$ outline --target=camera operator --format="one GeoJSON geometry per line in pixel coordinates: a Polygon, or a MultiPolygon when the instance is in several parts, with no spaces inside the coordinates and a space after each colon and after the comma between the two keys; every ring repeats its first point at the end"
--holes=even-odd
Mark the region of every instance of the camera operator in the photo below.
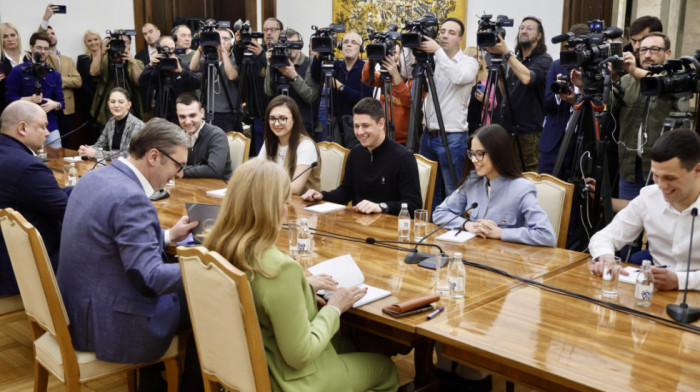
{"type": "Polygon", "coordinates": [[[287,79],[289,87],[289,97],[293,99],[299,108],[304,126],[310,135],[321,130],[321,126],[315,117],[316,112],[314,104],[318,96],[318,86],[313,80],[309,71],[311,63],[311,59],[302,53],[303,42],[299,33],[289,27],[284,33],[288,43],[300,43],[302,48],[296,49],[288,48],[288,66],[284,67],[275,67],[271,71],[270,58],[272,52],[268,51],[267,56],[268,65],[265,75],[265,92],[270,98],[279,95],[278,89],[279,83],[275,79],[281,76],[287,79]]]}
{"type": "Polygon", "coordinates": [[[139,118],[143,118],[141,101],[139,93],[139,78],[144,68],[144,64],[139,60],[135,59],[130,50],[131,40],[130,36],[125,34],[112,34],[119,36],[119,39],[123,40],[125,48],[122,52],[109,54],[111,37],[106,39],[102,47],[102,56],[93,56],[90,68],[90,75],[97,80],[97,85],[95,97],[91,109],[91,114],[98,124],[104,125],[111,115],[108,109],[107,100],[109,91],[116,87],[123,87],[128,91],[133,101],[133,105],[131,109],[134,115],[139,118]],[[117,86],[114,74],[114,66],[117,61],[121,62],[124,66],[125,86],[117,86]]]}
{"type": "Polygon", "coordinates": [[[537,17],[528,16],[523,19],[519,28],[515,53],[509,49],[503,38],[499,36],[499,42],[494,46],[486,49],[493,54],[502,55],[507,64],[505,80],[506,88],[501,88],[501,96],[508,94],[500,106],[500,116],[494,116],[494,121],[504,126],[511,134],[515,134],[514,147],[517,153],[522,155],[524,162],[524,171],[538,171],[538,156],[537,145],[544,117],[543,106],[546,78],[547,73],[552,63],[552,58],[546,51],[545,36],[541,22],[537,17]]]}
{"type": "MultiPolygon", "coordinates": [[[[545,84],[544,105],[545,118],[542,132],[538,144],[540,152],[539,163],[539,173],[552,174],[566,128],[573,111],[573,106],[578,88],[569,82],[569,71],[561,65],[559,58],[553,62],[548,71],[545,84]]],[[[590,33],[588,25],[584,24],[574,24],[569,31],[576,36],[582,36],[590,33]]]]}
{"type": "Polygon", "coordinates": [[[643,38],[650,33],[655,32],[663,32],[663,25],[661,21],[658,17],[647,15],[634,19],[629,28],[630,41],[623,49],[623,51],[632,52],[637,59],[637,67],[641,66],[639,59],[639,55],[638,51],[643,38]]]}
{"type": "Polygon", "coordinates": [[[186,25],[183,24],[175,26],[172,30],[172,37],[175,42],[175,48],[184,49],[184,53],[178,54],[178,58],[185,64],[189,65],[194,54],[194,50],[191,49],[192,39],[192,34],[191,29],[186,25]]]}
{"type": "Polygon", "coordinates": [[[142,32],[144,39],[147,44],[145,48],[140,51],[136,53],[135,58],[142,61],[145,64],[149,64],[151,58],[157,51],[156,47],[161,36],[161,33],[158,27],[152,23],[145,23],[142,28],[142,32]]]}
{"type": "Polygon", "coordinates": [[[200,81],[190,69],[177,56],[173,51],[175,44],[171,36],[162,36],[156,44],[156,52],[151,56],[149,64],[145,68],[139,79],[139,85],[145,90],[146,104],[155,100],[155,117],[162,117],[175,124],[179,124],[175,108],[175,100],[181,93],[194,91],[200,87],[200,81]],[[163,67],[161,63],[164,58],[172,59],[170,63],[163,67]],[[176,66],[173,70],[172,63],[176,66]]]}
{"type": "MultiPolygon", "coordinates": [[[[220,36],[220,44],[218,48],[218,64],[226,78],[222,82],[217,74],[214,83],[214,94],[215,98],[214,107],[214,116],[212,124],[227,132],[241,129],[239,124],[236,123],[235,109],[240,105],[238,101],[238,90],[235,82],[238,78],[238,69],[232,49],[234,36],[231,30],[227,28],[217,28],[216,30],[220,36]],[[226,88],[229,94],[233,107],[230,106],[222,87],[226,88]]],[[[192,58],[190,68],[195,72],[202,70],[202,46],[200,45],[192,58]]],[[[205,105],[211,105],[208,101],[205,105]]]]}
{"type": "Polygon", "coordinates": [[[57,112],[63,110],[64,102],[62,87],[62,81],[60,73],[45,63],[49,53],[50,39],[46,33],[34,33],[30,38],[30,50],[33,54],[32,59],[16,66],[9,73],[6,80],[6,96],[7,104],[21,99],[35,103],[40,106],[46,112],[48,123],[46,127],[50,132],[45,144],[58,148],[62,147],[61,143],[57,120],[57,112]]]}
{"type": "MultiPolygon", "coordinates": [[[[460,43],[464,34],[464,23],[456,18],[447,18],[440,29],[439,42],[425,36],[419,47],[421,51],[434,54],[435,66],[434,81],[446,132],[450,154],[457,181],[461,178],[467,147],[467,112],[472,87],[478,72],[478,63],[474,58],[466,55],[460,50],[460,43]]],[[[429,159],[438,161],[439,170],[437,175],[433,206],[439,205],[443,199],[454,191],[456,184],[453,183],[446,154],[439,131],[438,121],[432,96],[428,94],[424,104],[424,122],[426,127],[420,140],[419,153],[429,159]]]]}
{"type": "MultiPolygon", "coordinates": [[[[363,98],[372,96],[372,88],[361,82],[362,71],[365,61],[359,59],[363,40],[357,32],[348,32],[343,36],[341,44],[343,59],[337,59],[333,61],[333,85],[328,93],[333,94],[332,98],[333,104],[332,113],[326,114],[335,116],[338,130],[335,134],[340,136],[341,140],[331,140],[339,143],[350,149],[359,143],[355,137],[352,119],[352,108],[363,98]]],[[[318,54],[313,60],[311,66],[312,79],[317,83],[321,85],[323,76],[321,68],[323,62],[318,54]]],[[[328,138],[324,131],[322,138],[328,138]]]]}

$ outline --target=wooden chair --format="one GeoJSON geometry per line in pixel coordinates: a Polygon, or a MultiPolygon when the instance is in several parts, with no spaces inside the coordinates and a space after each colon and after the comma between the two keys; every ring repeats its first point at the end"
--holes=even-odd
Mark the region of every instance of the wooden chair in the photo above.
{"type": "MultiPolygon", "coordinates": [[[[66,385],[66,391],[80,391],[81,384],[120,372],[129,371],[129,390],[134,391],[133,370],[149,364],[124,364],[103,361],[96,359],[95,353],[74,350],[68,327],[69,322],[53,270],[40,234],[22,215],[10,208],[0,210],[0,225],[20,291],[26,314],[30,322],[35,351],[34,368],[35,375],[34,391],[46,391],[49,372],[66,385]]],[[[178,338],[176,337],[160,361],[164,362],[167,374],[168,392],[178,392],[180,375],[178,363],[178,338]]]]}
{"type": "Polygon", "coordinates": [[[429,217],[432,205],[438,166],[438,162],[430,160],[423,156],[416,153],[415,156],[418,167],[418,172],[419,176],[422,200],[423,200],[423,208],[429,211],[429,217]]]}
{"type": "Polygon", "coordinates": [[[317,146],[322,163],[320,175],[321,185],[320,191],[329,191],[338,187],[342,181],[344,174],[345,165],[349,151],[349,150],[334,142],[327,142],[326,141],[317,143],[317,146]]]}
{"type": "Polygon", "coordinates": [[[263,343],[250,285],[247,276],[218,254],[203,247],[178,247],[177,251],[191,319],[204,381],[205,391],[219,391],[219,384],[229,390],[247,392],[271,390],[268,370],[263,343]]]}
{"type": "Polygon", "coordinates": [[[548,174],[540,174],[533,172],[524,172],[523,176],[534,182],[537,190],[537,199],[540,206],[546,213],[550,221],[557,237],[557,248],[565,248],[567,237],[574,189],[574,185],[566,182],[548,174]]]}
{"type": "Polygon", "coordinates": [[[251,140],[240,132],[230,132],[226,133],[230,153],[232,174],[242,163],[248,160],[251,140]]]}

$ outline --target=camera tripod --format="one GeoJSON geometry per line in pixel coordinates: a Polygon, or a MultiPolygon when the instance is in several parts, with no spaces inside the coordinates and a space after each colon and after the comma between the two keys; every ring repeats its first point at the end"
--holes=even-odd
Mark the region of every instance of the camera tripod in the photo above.
{"type": "Polygon", "coordinates": [[[380,77],[382,84],[382,89],[384,97],[385,117],[387,135],[391,140],[395,140],[395,129],[394,118],[393,103],[392,99],[393,97],[392,88],[393,84],[393,80],[390,74],[382,68],[380,71],[380,77]]]}
{"type": "Polygon", "coordinates": [[[418,132],[418,128],[422,121],[422,112],[421,108],[422,100],[422,94],[427,79],[430,93],[434,104],[435,112],[438,122],[440,136],[446,154],[449,172],[452,180],[452,184],[457,185],[457,179],[455,173],[444,124],[433,76],[434,63],[432,61],[432,57],[423,52],[417,51],[413,51],[416,59],[412,72],[412,75],[414,80],[411,99],[410,113],[406,147],[413,154],[416,139],[418,132]]]}
{"type": "Polygon", "coordinates": [[[335,134],[334,120],[335,120],[333,99],[334,79],[334,71],[332,57],[327,58],[329,59],[323,58],[321,67],[323,76],[323,80],[321,84],[320,91],[321,97],[326,88],[328,88],[329,94],[328,92],[326,103],[326,113],[328,114],[324,125],[324,130],[330,141],[342,141],[342,136],[335,134]]]}
{"type": "MultiPolygon", "coordinates": [[[[246,103],[246,112],[254,118],[262,118],[263,111],[261,98],[259,94],[258,89],[253,54],[249,49],[245,49],[239,75],[242,75],[239,92],[238,102],[241,103],[245,101],[246,103]],[[243,100],[244,91],[246,95],[245,100],[243,100]]],[[[257,151],[256,148],[255,137],[252,133],[252,127],[251,130],[251,151],[257,151]]]]}
{"type": "MultiPolygon", "coordinates": [[[[157,93],[159,98],[158,103],[154,109],[154,117],[168,118],[168,114],[174,86],[170,71],[162,71],[158,70],[158,91],[157,93]]],[[[148,98],[150,103],[151,96],[149,96],[148,98]]]]}
{"type": "Polygon", "coordinates": [[[205,55],[203,59],[203,62],[206,68],[206,72],[205,76],[206,80],[205,92],[202,96],[201,100],[204,107],[206,108],[204,117],[205,121],[211,124],[213,122],[215,115],[215,106],[216,94],[215,83],[217,79],[220,85],[220,89],[224,91],[225,97],[230,109],[230,112],[234,114],[234,122],[238,128],[240,126],[238,106],[234,105],[226,85],[226,75],[222,72],[221,67],[218,61],[218,56],[213,59],[205,55]]]}
{"type": "Polygon", "coordinates": [[[119,53],[115,54],[111,53],[109,55],[109,63],[115,82],[115,87],[120,87],[126,89],[126,76],[125,65],[119,53]]]}

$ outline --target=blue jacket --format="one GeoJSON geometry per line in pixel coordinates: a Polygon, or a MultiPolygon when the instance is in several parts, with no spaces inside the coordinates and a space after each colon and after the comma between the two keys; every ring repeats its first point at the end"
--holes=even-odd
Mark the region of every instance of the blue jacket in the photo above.
{"type": "MultiPolygon", "coordinates": [[[[10,207],[22,214],[24,218],[38,230],[42,237],[49,257],[55,269],[58,263],[61,222],[63,218],[71,188],[61,189],[58,184],[51,169],[39,159],[33,155],[30,149],[19,141],[5,134],[0,134],[0,209],[10,207]]],[[[18,294],[19,292],[4,240],[0,235],[0,294],[18,294]]]]}
{"type": "MultiPolygon", "coordinates": [[[[557,241],[554,231],[546,214],[538,205],[536,195],[536,188],[532,182],[524,178],[511,179],[499,177],[491,181],[491,194],[489,198],[486,189],[487,177],[478,175],[473,170],[466,181],[436,208],[433,214],[433,222],[439,225],[447,222],[456,215],[461,215],[472,203],[477,202],[478,206],[470,212],[470,221],[476,221],[480,219],[488,219],[496,222],[503,229],[501,239],[504,241],[543,246],[555,246],[557,241]]],[[[467,220],[460,216],[451,223],[451,227],[460,227],[467,220]]]]}
{"type": "MultiPolygon", "coordinates": [[[[35,91],[35,77],[30,73],[32,61],[28,61],[18,65],[11,70],[6,80],[6,104],[16,101],[24,97],[33,95],[35,91]]],[[[48,70],[40,82],[43,99],[48,98],[60,103],[62,110],[65,106],[62,85],[62,79],[60,73],[49,66],[45,65],[48,70]]],[[[47,129],[53,131],[58,129],[57,114],[57,110],[52,110],[47,113],[47,118],[49,122],[47,129]]]]}
{"type": "Polygon", "coordinates": [[[559,64],[561,60],[557,59],[552,64],[547,74],[543,105],[545,114],[545,118],[542,132],[538,144],[540,151],[544,153],[551,153],[557,156],[559,149],[559,145],[566,129],[567,124],[571,114],[571,105],[564,101],[557,102],[557,96],[552,92],[550,86],[557,80],[557,74],[568,75],[569,71],[559,64]]]}
{"type": "Polygon", "coordinates": [[[95,351],[98,359],[122,363],[140,363],[154,361],[164,354],[176,332],[180,317],[178,291],[182,291],[179,264],[165,263],[163,235],[155,208],[134,173],[125,163],[118,160],[105,167],[89,172],[78,181],[67,206],[61,244],[61,259],[57,279],[71,324],[70,330],[74,346],[78,350],[95,351]]]}

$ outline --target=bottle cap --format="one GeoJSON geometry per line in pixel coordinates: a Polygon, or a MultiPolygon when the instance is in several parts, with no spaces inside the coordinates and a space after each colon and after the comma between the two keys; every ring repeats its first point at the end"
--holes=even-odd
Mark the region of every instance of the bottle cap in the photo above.
{"type": "Polygon", "coordinates": [[[651,266],[651,260],[643,260],[642,262],[642,266],[651,266]]]}
{"type": "Polygon", "coordinates": [[[403,208],[407,208],[407,203],[401,203],[401,207],[403,208]]]}

